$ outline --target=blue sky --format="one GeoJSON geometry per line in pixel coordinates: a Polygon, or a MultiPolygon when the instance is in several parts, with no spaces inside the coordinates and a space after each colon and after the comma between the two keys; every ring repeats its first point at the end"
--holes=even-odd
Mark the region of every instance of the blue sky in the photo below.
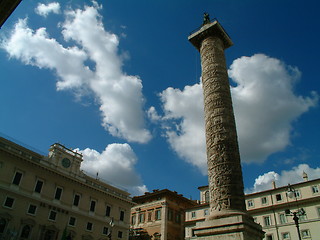
{"type": "Polygon", "coordinates": [[[83,170],[94,175],[98,172],[100,178],[128,190],[133,194],[140,194],[148,190],[168,188],[198,200],[197,186],[207,185],[202,93],[200,79],[201,69],[199,52],[187,41],[188,34],[201,25],[204,12],[208,12],[211,18],[216,17],[233,40],[235,45],[225,51],[239,139],[245,187],[247,192],[270,188],[272,179],[280,186],[301,181],[301,175],[304,170],[311,180],[320,177],[319,156],[319,93],[319,30],[318,1],[250,1],[223,0],[145,1],[35,1],[22,1],[0,31],[0,67],[1,71],[0,106],[0,133],[46,154],[50,145],[57,142],[84,154],[83,170]]]}

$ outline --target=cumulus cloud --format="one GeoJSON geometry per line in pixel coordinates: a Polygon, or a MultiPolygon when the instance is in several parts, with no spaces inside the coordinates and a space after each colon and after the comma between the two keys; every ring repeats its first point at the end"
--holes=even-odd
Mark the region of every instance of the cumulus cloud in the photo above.
{"type": "Polygon", "coordinates": [[[204,123],[203,103],[202,86],[201,84],[196,84],[192,86],[187,86],[182,90],[172,88],[168,88],[161,93],[160,97],[163,104],[164,114],[162,119],[163,127],[165,130],[165,134],[171,147],[179,156],[200,169],[206,174],[206,159],[205,146],[204,123]]]}
{"type": "Polygon", "coordinates": [[[44,16],[42,17],[46,17],[50,14],[48,13],[52,13],[59,14],[60,12],[60,4],[57,2],[53,2],[48,4],[39,3],[35,10],[35,12],[39,15],[44,16]]]}
{"type": "MultiPolygon", "coordinates": [[[[300,116],[318,103],[318,95],[314,92],[309,96],[305,97],[294,94],[294,85],[299,79],[301,74],[298,69],[287,65],[279,60],[262,54],[257,54],[250,57],[244,57],[234,60],[229,70],[229,75],[237,85],[231,88],[239,141],[241,158],[245,162],[263,162],[271,154],[282,150],[290,144],[290,138],[293,131],[292,124],[300,116]]],[[[196,84],[192,86],[186,86],[182,91],[178,89],[169,88],[163,91],[160,95],[163,104],[164,114],[163,118],[165,135],[174,151],[188,162],[200,168],[203,173],[206,173],[206,162],[204,124],[203,103],[201,84],[196,84]]]]}
{"type": "Polygon", "coordinates": [[[124,188],[134,195],[139,195],[143,194],[148,191],[146,186],[142,182],[141,178],[136,172],[134,167],[137,161],[137,158],[130,145],[126,144],[118,144],[114,143],[107,146],[101,153],[93,149],[87,148],[83,150],[75,149],[79,152],[83,154],[84,161],[82,162],[81,169],[90,174],[96,176],[97,172],[100,180],[104,180],[117,186],[124,188]]]}
{"type": "Polygon", "coordinates": [[[289,184],[293,184],[298,183],[303,181],[303,177],[302,176],[304,172],[308,175],[308,180],[311,180],[316,179],[320,177],[320,168],[312,168],[307,164],[301,164],[295,167],[294,167],[290,170],[285,170],[283,171],[279,174],[273,171],[271,171],[262,175],[260,175],[257,179],[256,177],[254,185],[252,188],[246,189],[246,193],[249,193],[262,191],[267,190],[272,188],[272,182],[274,181],[277,187],[285,186],[289,184]]]}
{"type": "Polygon", "coordinates": [[[38,67],[51,69],[57,73],[57,90],[72,90],[78,94],[90,92],[94,94],[100,105],[100,109],[102,116],[102,124],[109,133],[117,137],[123,138],[129,141],[141,143],[147,143],[151,138],[151,133],[145,128],[144,113],[143,108],[145,100],[142,93],[142,80],[137,76],[128,75],[122,71],[123,59],[119,52],[119,40],[118,36],[105,30],[101,21],[101,17],[98,11],[101,7],[97,3],[93,2],[93,6],[87,6],[83,9],[71,10],[65,13],[66,21],[61,24],[64,40],[75,46],[65,47],[55,39],[50,37],[45,27],[34,30],[30,29],[27,25],[27,19],[19,20],[14,29],[10,37],[5,41],[3,41],[1,47],[6,50],[11,58],[15,58],[20,60],[24,63],[38,67]]]}

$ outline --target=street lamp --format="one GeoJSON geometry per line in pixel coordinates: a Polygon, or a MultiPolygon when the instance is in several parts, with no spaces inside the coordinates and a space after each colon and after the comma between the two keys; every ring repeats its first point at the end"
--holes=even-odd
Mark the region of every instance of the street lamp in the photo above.
{"type": "MultiPolygon", "coordinates": [[[[305,210],[302,208],[301,208],[296,211],[291,211],[290,209],[286,209],[285,212],[286,215],[293,216],[293,218],[295,225],[297,229],[299,240],[301,240],[301,236],[299,226],[299,216],[301,216],[305,215],[305,210]]],[[[294,197],[296,201],[297,201],[295,189],[289,184],[288,183],[288,187],[287,196],[292,199],[294,197]]]]}

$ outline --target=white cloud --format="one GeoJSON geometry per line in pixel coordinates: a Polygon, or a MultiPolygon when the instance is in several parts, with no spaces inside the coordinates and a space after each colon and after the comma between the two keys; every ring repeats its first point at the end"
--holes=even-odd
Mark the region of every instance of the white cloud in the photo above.
{"type": "MultiPolygon", "coordinates": [[[[271,154],[282,150],[290,144],[290,138],[293,131],[292,124],[301,115],[317,104],[318,100],[318,95],[314,93],[309,97],[297,96],[294,92],[294,85],[300,77],[300,73],[298,69],[286,65],[280,61],[262,54],[258,54],[251,57],[242,57],[234,61],[231,66],[229,71],[229,75],[237,85],[231,89],[235,114],[242,162],[263,162],[271,154]]],[[[178,89],[169,88],[163,91],[160,96],[163,103],[163,108],[165,113],[163,119],[167,120],[164,130],[171,146],[178,154],[188,162],[200,168],[203,173],[206,173],[206,164],[205,141],[203,109],[203,99],[201,85],[197,84],[191,86],[186,86],[182,91],[178,89]]]]}
{"type": "Polygon", "coordinates": [[[57,14],[61,13],[60,12],[60,4],[57,2],[53,2],[46,5],[42,3],[39,3],[36,9],[35,8],[35,12],[39,15],[44,16],[42,17],[47,17],[50,12],[57,14]]]}
{"type": "Polygon", "coordinates": [[[165,133],[169,143],[175,152],[182,158],[201,169],[206,174],[206,163],[204,125],[202,88],[201,84],[196,84],[192,86],[186,86],[182,91],[178,89],[168,88],[160,94],[161,100],[163,102],[164,116],[162,120],[165,133]]]}
{"type": "Polygon", "coordinates": [[[257,54],[250,57],[242,57],[234,61],[230,67],[229,75],[238,85],[232,89],[232,93],[238,133],[240,150],[242,159],[246,162],[262,162],[271,154],[282,150],[290,144],[290,137],[293,130],[291,125],[301,115],[317,104],[318,98],[314,92],[312,97],[304,97],[295,95],[294,90],[294,84],[299,79],[301,74],[298,69],[286,65],[278,59],[272,58],[262,54],[257,54]]]}
{"type": "Polygon", "coordinates": [[[308,180],[311,180],[316,179],[320,177],[320,168],[311,168],[309,165],[305,164],[301,164],[295,167],[294,167],[290,170],[286,171],[286,170],[282,171],[281,174],[279,174],[273,171],[264,174],[259,176],[255,181],[254,186],[251,188],[246,190],[246,193],[249,193],[262,191],[267,190],[272,188],[272,182],[274,181],[277,187],[285,186],[289,184],[293,184],[298,183],[303,181],[303,172],[307,173],[308,177],[308,180]]]}
{"type": "Polygon", "coordinates": [[[83,9],[70,10],[66,14],[66,21],[61,25],[62,29],[62,33],[65,40],[77,44],[72,47],[63,47],[55,38],[50,38],[45,28],[41,28],[35,31],[28,28],[26,20],[19,20],[11,34],[10,38],[2,43],[2,47],[9,53],[10,57],[18,59],[24,63],[42,68],[46,68],[54,70],[57,74],[58,78],[57,85],[57,90],[70,90],[75,91],[79,94],[85,92],[93,92],[100,105],[100,109],[102,114],[102,124],[108,132],[114,136],[120,137],[132,142],[147,143],[151,138],[151,134],[145,127],[143,106],[145,101],[142,92],[142,80],[137,76],[130,76],[123,72],[121,68],[123,64],[122,59],[118,52],[119,39],[115,34],[105,31],[98,10],[102,6],[99,6],[94,2],[93,6],[87,6],[83,9]],[[89,65],[85,64],[90,61],[89,65]]]}
{"type": "Polygon", "coordinates": [[[98,171],[99,180],[105,180],[105,181],[120,187],[124,188],[134,195],[139,195],[143,194],[148,191],[146,186],[142,182],[141,178],[136,172],[134,168],[137,161],[137,158],[130,145],[126,144],[110,144],[100,153],[96,150],[87,148],[83,150],[75,149],[79,152],[83,154],[84,161],[82,162],[81,169],[90,174],[95,176],[98,171]]]}

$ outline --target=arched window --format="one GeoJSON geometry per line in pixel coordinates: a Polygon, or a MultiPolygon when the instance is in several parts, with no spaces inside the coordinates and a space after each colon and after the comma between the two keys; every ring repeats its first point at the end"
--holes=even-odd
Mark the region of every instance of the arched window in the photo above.
{"type": "Polygon", "coordinates": [[[25,225],[22,229],[20,237],[22,239],[28,239],[31,231],[31,227],[29,225],[25,225]]]}

